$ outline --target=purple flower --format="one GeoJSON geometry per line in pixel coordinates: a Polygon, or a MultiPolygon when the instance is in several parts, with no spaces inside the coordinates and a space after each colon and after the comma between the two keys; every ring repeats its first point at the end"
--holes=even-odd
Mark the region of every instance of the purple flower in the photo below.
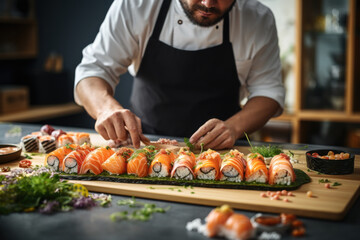
{"type": "Polygon", "coordinates": [[[90,208],[96,206],[96,203],[89,197],[80,196],[82,197],[73,199],[73,206],[74,208],[78,208],[79,210],[79,208],[83,209],[90,208]]]}
{"type": "Polygon", "coordinates": [[[59,202],[55,201],[51,201],[47,202],[46,199],[43,204],[44,204],[44,207],[40,208],[39,211],[40,213],[49,214],[55,211],[56,211],[59,206],[59,202]]]}

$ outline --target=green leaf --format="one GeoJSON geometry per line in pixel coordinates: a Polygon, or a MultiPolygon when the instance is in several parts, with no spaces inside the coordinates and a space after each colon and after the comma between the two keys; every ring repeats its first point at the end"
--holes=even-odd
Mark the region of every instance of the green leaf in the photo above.
{"type": "Polygon", "coordinates": [[[188,138],[184,138],[184,143],[185,143],[188,148],[189,146],[190,151],[193,151],[195,148],[196,147],[192,144],[190,142],[188,138]]]}
{"type": "Polygon", "coordinates": [[[342,184],[338,182],[335,182],[331,185],[334,186],[338,186],[342,185],[342,184]]]}

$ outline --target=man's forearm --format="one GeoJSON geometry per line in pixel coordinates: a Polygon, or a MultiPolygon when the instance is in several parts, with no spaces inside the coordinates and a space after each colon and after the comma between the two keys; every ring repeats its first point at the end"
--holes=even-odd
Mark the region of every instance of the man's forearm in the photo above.
{"type": "Polygon", "coordinates": [[[278,103],[274,100],[267,97],[254,97],[247,102],[241,111],[237,113],[225,122],[230,125],[234,129],[237,139],[244,136],[244,132],[248,133],[248,134],[257,130],[264,126],[269,119],[275,114],[280,107],[278,103]]]}
{"type": "Polygon", "coordinates": [[[77,95],[87,112],[95,119],[97,119],[99,114],[100,113],[107,110],[111,110],[122,109],[123,107],[113,98],[113,94],[112,89],[109,84],[100,78],[94,77],[90,77],[79,82],[76,88],[77,95]]]}

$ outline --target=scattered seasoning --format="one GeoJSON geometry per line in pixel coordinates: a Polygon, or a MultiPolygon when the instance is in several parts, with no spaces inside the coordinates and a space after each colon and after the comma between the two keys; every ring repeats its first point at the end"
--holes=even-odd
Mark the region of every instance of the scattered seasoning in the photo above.
{"type": "Polygon", "coordinates": [[[331,181],[327,179],[319,179],[319,183],[330,183],[331,181]]]}
{"type": "Polygon", "coordinates": [[[191,192],[191,194],[195,194],[195,192],[191,192]]]}
{"type": "Polygon", "coordinates": [[[331,185],[334,186],[338,186],[342,185],[342,184],[338,182],[335,182],[331,185]]]}
{"type": "Polygon", "coordinates": [[[8,172],[12,169],[8,166],[1,168],[1,171],[4,172],[8,172]]]}

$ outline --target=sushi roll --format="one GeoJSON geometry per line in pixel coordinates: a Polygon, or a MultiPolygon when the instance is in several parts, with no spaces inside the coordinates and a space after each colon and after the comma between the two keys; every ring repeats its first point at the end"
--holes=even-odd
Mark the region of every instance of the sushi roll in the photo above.
{"type": "Polygon", "coordinates": [[[52,133],[55,129],[50,125],[46,124],[47,125],[43,125],[40,130],[40,131],[42,134],[43,135],[51,135],[52,133]]]}
{"type": "Polygon", "coordinates": [[[103,172],[102,163],[104,163],[109,157],[115,153],[110,147],[99,147],[94,150],[87,155],[82,165],[80,170],[80,174],[84,174],[88,172],[90,172],[96,175],[97,175],[103,172]]]}
{"type": "Polygon", "coordinates": [[[39,148],[39,137],[35,135],[28,135],[21,138],[21,142],[20,144],[23,150],[27,152],[38,152],[39,148]]]}
{"type": "Polygon", "coordinates": [[[175,158],[175,154],[172,152],[168,151],[164,149],[161,149],[155,156],[151,163],[149,170],[149,176],[154,177],[166,177],[170,176],[170,173],[172,168],[172,164],[175,158]]]}
{"type": "Polygon", "coordinates": [[[246,215],[234,213],[227,219],[224,225],[221,229],[221,234],[219,235],[224,236],[228,239],[239,240],[243,240],[248,239],[253,237],[254,233],[254,229],[250,220],[246,215]]]}
{"type": "Polygon", "coordinates": [[[54,138],[50,136],[42,136],[40,137],[39,138],[39,152],[44,153],[49,153],[55,150],[56,148],[56,143],[55,138],[54,138]]]}
{"type": "Polygon", "coordinates": [[[76,141],[75,142],[80,145],[85,144],[83,143],[91,144],[90,139],[90,134],[88,133],[82,132],[78,132],[80,133],[76,133],[75,136],[76,141]]]}
{"type": "Polygon", "coordinates": [[[268,183],[268,171],[266,165],[264,161],[264,157],[261,154],[257,153],[251,153],[247,155],[247,165],[245,173],[245,180],[248,182],[268,183]]]}
{"type": "Polygon", "coordinates": [[[220,170],[221,174],[220,180],[224,180],[236,182],[240,182],[244,180],[244,177],[246,165],[246,161],[244,158],[244,154],[236,150],[231,150],[230,152],[226,154],[222,162],[220,170]]]}
{"type": "Polygon", "coordinates": [[[127,169],[127,174],[132,175],[134,175],[140,177],[144,177],[148,176],[149,168],[149,163],[151,160],[147,157],[151,155],[151,153],[152,149],[145,148],[138,150],[136,150],[128,160],[127,169]]]}
{"type": "Polygon", "coordinates": [[[183,148],[181,149],[180,149],[178,153],[178,157],[174,160],[174,163],[173,168],[171,172],[171,177],[175,177],[176,179],[193,180],[195,177],[195,173],[194,175],[193,169],[195,166],[196,158],[194,154],[190,151],[187,149],[183,148]]]}
{"type": "Polygon", "coordinates": [[[131,148],[122,147],[112,155],[103,163],[101,165],[103,169],[111,174],[119,174],[117,175],[123,174],[127,172],[127,161],[131,156],[133,154],[134,150],[130,149],[131,148]]]}
{"type": "Polygon", "coordinates": [[[213,150],[209,149],[201,154],[200,154],[196,162],[196,164],[194,172],[197,178],[200,179],[215,180],[219,180],[220,178],[220,174],[221,158],[219,153],[213,150]]]}
{"type": "Polygon", "coordinates": [[[63,134],[59,136],[57,140],[57,146],[58,148],[64,146],[72,144],[76,143],[75,142],[71,136],[67,134],[63,134]]]}
{"type": "Polygon", "coordinates": [[[274,184],[289,185],[293,182],[294,182],[296,177],[294,172],[293,167],[290,161],[290,157],[283,153],[280,154],[273,157],[270,163],[269,172],[269,184],[274,184]]]}
{"type": "Polygon", "coordinates": [[[227,220],[234,212],[228,205],[223,205],[212,210],[205,219],[206,223],[205,231],[205,235],[211,238],[216,236],[220,234],[224,225],[227,220]]]}
{"type": "Polygon", "coordinates": [[[66,173],[80,173],[80,170],[83,163],[86,157],[90,152],[94,150],[90,145],[84,145],[77,147],[64,158],[62,167],[62,171],[66,173]]]}
{"type": "Polygon", "coordinates": [[[64,146],[53,151],[48,154],[47,155],[45,158],[45,164],[43,165],[50,167],[51,170],[57,171],[62,170],[62,166],[64,158],[78,146],[75,145],[72,145],[68,146],[64,146]]]}

